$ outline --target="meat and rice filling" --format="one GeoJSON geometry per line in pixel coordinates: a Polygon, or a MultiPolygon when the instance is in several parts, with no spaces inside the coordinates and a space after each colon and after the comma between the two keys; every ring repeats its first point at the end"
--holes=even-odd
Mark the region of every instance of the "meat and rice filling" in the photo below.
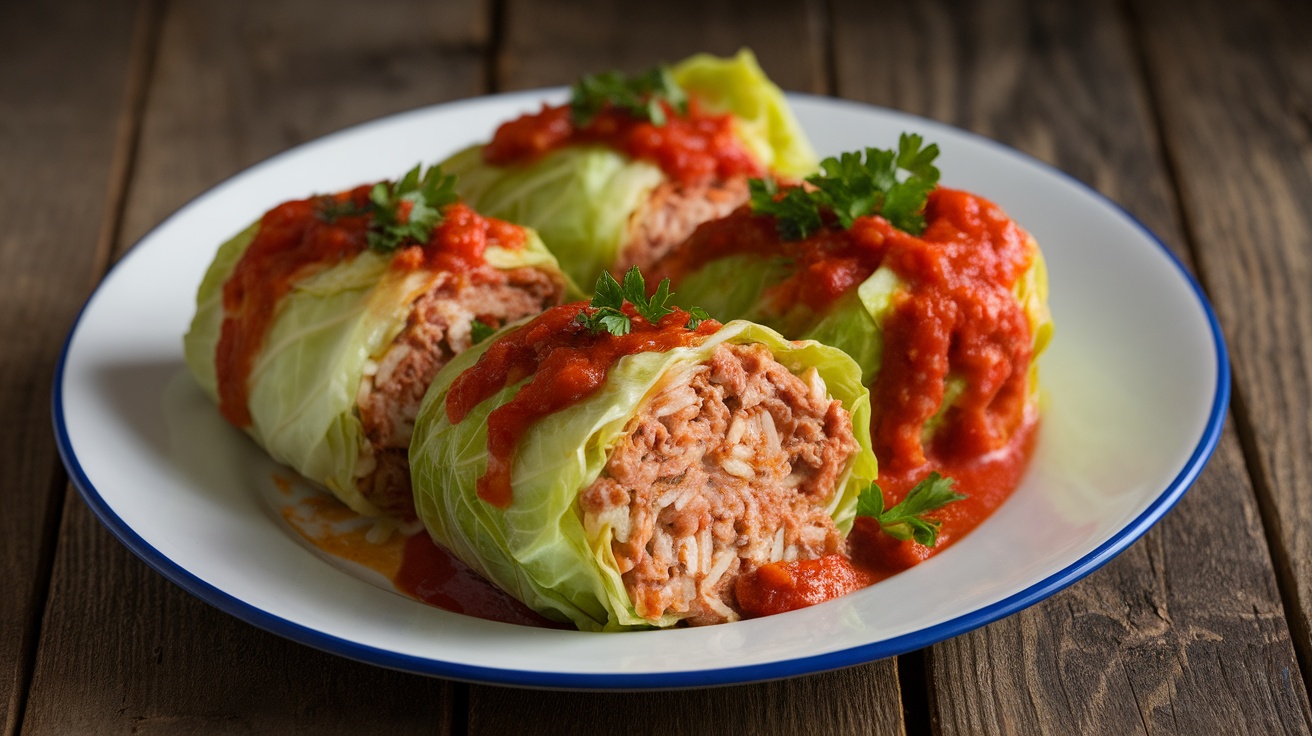
{"type": "Polygon", "coordinates": [[[700,224],[726,216],[749,200],[748,179],[740,176],[724,180],[714,180],[692,185],[684,185],[670,180],[656,187],[643,207],[639,208],[630,218],[628,240],[621,252],[612,273],[621,274],[636,264],[644,271],[677,245],[686,240],[700,224]]]}
{"type": "Polygon", "coordinates": [[[858,449],[848,413],[837,400],[828,399],[825,384],[813,367],[800,378],[778,363],[765,345],[723,345],[717,348],[709,361],[670,377],[646,407],[629,424],[599,478],[579,496],[587,534],[595,540],[607,524],[613,532],[612,550],[637,613],[652,622],[667,614],[682,615],[689,624],[704,625],[739,619],[734,592],[735,578],[771,561],[815,558],[844,550],[844,540],[825,509],[858,449]]]}
{"type": "Polygon", "coordinates": [[[405,328],[381,356],[368,362],[356,401],[367,441],[362,448],[356,471],[363,496],[390,516],[408,520],[415,518],[408,462],[408,450],[420,404],[435,375],[452,357],[472,346],[471,325],[474,318],[494,328],[526,316],[535,315],[561,302],[564,284],[545,271],[527,267],[503,271],[485,266],[463,274],[442,272],[432,287],[414,303],[405,328]]]}

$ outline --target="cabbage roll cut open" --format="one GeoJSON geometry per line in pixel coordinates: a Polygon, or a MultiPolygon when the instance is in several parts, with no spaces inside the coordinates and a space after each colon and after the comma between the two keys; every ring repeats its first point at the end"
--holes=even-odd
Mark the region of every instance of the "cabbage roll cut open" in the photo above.
{"type": "Polygon", "coordinates": [[[736,585],[763,564],[843,554],[859,493],[876,474],[868,436],[868,399],[857,365],[839,351],[813,342],[789,342],[770,330],[745,322],[723,324],[664,306],[666,287],[647,300],[635,269],[625,279],[626,304],[618,284],[592,301],[559,306],[519,327],[507,330],[454,359],[435,380],[418,417],[411,453],[418,513],[434,539],[494,583],[545,615],[591,631],[729,622],[743,616],[736,585]]]}
{"type": "Polygon", "coordinates": [[[220,248],[199,289],[197,311],[185,341],[185,356],[192,374],[229,422],[250,434],[272,457],[327,488],[353,510],[368,516],[414,517],[407,451],[421,399],[437,371],[452,358],[505,323],[540,312],[563,301],[568,281],[532,230],[481,216],[455,197],[452,178],[434,167],[422,175],[418,166],[400,180],[280,204],[220,248]]]}
{"type": "Polygon", "coordinates": [[[456,154],[442,165],[460,175],[459,192],[482,212],[536,228],[576,283],[591,285],[602,271],[622,274],[631,264],[645,268],[689,235],[699,223],[727,214],[748,200],[748,177],[771,174],[794,178],[814,171],[816,159],[782,92],[766,76],[750,51],[744,50],[733,58],[723,59],[701,54],[674,65],[631,76],[615,72],[586,76],[573,86],[569,104],[551,105],[502,124],[489,141],[456,154]]]}

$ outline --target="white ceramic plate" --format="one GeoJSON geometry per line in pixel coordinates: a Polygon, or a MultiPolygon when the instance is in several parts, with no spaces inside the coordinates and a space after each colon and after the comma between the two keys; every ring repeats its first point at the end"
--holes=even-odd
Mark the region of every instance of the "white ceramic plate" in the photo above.
{"type": "Polygon", "coordinates": [[[832,99],[793,95],[796,112],[823,154],[894,143],[901,131],[917,131],[941,146],[942,182],[992,198],[1038,238],[1048,259],[1056,337],[1041,361],[1045,413],[1033,465],[1015,495],[973,533],[922,565],[845,598],[783,615],[705,628],[614,634],[548,630],[490,622],[425,606],[329,566],[294,539],[260,498],[276,466],[242,434],[225,424],[184,372],[181,339],[192,316],[195,290],[218,245],[280,201],[399,175],[421,159],[430,163],[488,135],[498,122],[534,108],[559,90],[504,95],[427,108],[375,121],[295,148],[245,171],[197,198],[151,232],[111,271],[84,309],[58,366],[53,399],[59,447],[70,474],[94,512],[136,554],[182,588],[243,620],[311,646],[383,666],[473,681],[561,688],[667,688],[756,681],[827,670],[913,650],[983,625],[1043,599],[1093,571],[1138,538],[1177,501],[1199,472],[1217,442],[1228,399],[1228,365],[1219,327],[1199,288],[1153,234],[1112,203],[1059,172],[989,140],[917,117],[832,99]]]}

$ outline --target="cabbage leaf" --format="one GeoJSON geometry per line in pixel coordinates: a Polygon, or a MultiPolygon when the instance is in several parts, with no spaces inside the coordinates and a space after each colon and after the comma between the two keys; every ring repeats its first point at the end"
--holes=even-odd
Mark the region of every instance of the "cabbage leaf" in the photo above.
{"type": "MultiPolygon", "coordinates": [[[[458,375],[475,364],[492,341],[488,340],[458,356],[439,373],[422,404],[410,453],[417,512],[432,536],[478,572],[542,614],[587,630],[616,630],[651,627],[652,623],[635,614],[611,551],[611,530],[604,526],[596,539],[586,535],[576,496],[600,476],[610,448],[622,438],[626,425],[656,392],[664,375],[705,361],[719,343],[764,343],[784,366],[797,375],[814,366],[833,396],[850,412],[860,449],[842,478],[827,510],[845,534],[851,527],[859,491],[877,475],[869,434],[869,399],[857,366],[841,351],[813,342],[791,342],[766,327],[741,321],[729,323],[699,346],[625,356],[613,366],[605,384],[596,394],[532,425],[519,444],[512,473],[513,502],[504,510],[479,499],[476,482],[486,469],[487,418],[493,410],[509,401],[526,381],[507,387],[472,410],[459,424],[451,425],[445,411],[447,392],[458,375]]],[[[676,624],[677,616],[667,615],[657,626],[676,624]]]]}
{"type": "Polygon", "coordinates": [[[615,263],[628,238],[630,216],[646,202],[651,191],[666,179],[662,171],[653,164],[633,160],[623,154],[602,146],[574,146],[559,149],[526,166],[496,167],[483,163],[481,146],[459,152],[442,164],[443,170],[458,175],[457,188],[469,204],[486,215],[535,228],[576,284],[591,284],[615,263]]]}
{"type": "Polygon", "coordinates": [[[802,127],[796,118],[781,89],[768,78],[751,50],[743,48],[734,57],[722,58],[703,53],[695,55],[675,65],[672,70],[673,77],[689,94],[698,98],[710,113],[731,113],[735,118],[737,135],[766,167],[777,173],[792,177],[803,177],[815,171],[818,159],[802,127]]]}
{"type": "MultiPolygon", "coordinates": [[[[296,283],[282,300],[249,376],[249,406],[253,423],[245,430],[275,459],[313,481],[323,485],[354,510],[368,516],[382,515],[358,490],[356,472],[361,449],[367,443],[355,404],[367,360],[380,356],[405,326],[412,302],[430,288],[437,274],[427,270],[405,271],[388,267],[392,258],[366,250],[352,259],[324,269],[296,283]]],[[[215,357],[224,319],[221,290],[259,230],[257,222],[221,246],[198,291],[196,314],[184,339],[185,360],[203,391],[218,403],[215,357]]],[[[557,271],[553,257],[530,230],[524,249],[488,248],[485,254],[489,264],[502,269],[530,266],[557,271]]]]}

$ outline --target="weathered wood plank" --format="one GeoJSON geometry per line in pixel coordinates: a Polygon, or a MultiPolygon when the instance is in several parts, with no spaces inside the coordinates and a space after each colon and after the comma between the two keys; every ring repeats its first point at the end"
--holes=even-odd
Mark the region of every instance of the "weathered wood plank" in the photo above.
{"type": "Polygon", "coordinates": [[[471,687],[468,731],[470,735],[529,733],[542,736],[558,734],[601,734],[620,729],[628,736],[670,736],[710,734],[786,734],[790,736],[817,736],[821,734],[903,734],[896,698],[896,668],[892,659],[826,674],[764,684],[673,692],[612,694],[608,693],[548,693],[492,687],[471,687]],[[885,690],[891,681],[893,692],[885,690]]]}
{"type": "MultiPolygon", "coordinates": [[[[942,733],[1130,733],[1308,732],[1308,710],[1251,488],[1234,432],[1227,432],[1213,461],[1183,501],[1155,530],[1106,568],[1049,601],[989,627],[934,647],[929,654],[932,719],[942,733]]],[[[898,6],[874,17],[857,1],[840,0],[834,21],[839,94],[937,118],[998,139],[1058,166],[1130,208],[1188,261],[1132,38],[1114,4],[1099,2],[924,3],[898,6]]]]}
{"type": "MultiPolygon", "coordinates": [[[[602,2],[508,3],[498,78],[500,86],[509,89],[569,84],[582,73],[616,68],[637,70],[704,50],[727,55],[744,45],[753,48],[767,72],[784,88],[822,93],[827,87],[820,4],[756,3],[715,1],[615,4],[602,2]]],[[[598,733],[622,721],[626,732],[660,734],[724,732],[747,733],[902,733],[900,698],[895,661],[888,660],[863,667],[785,682],[683,693],[627,694],[560,694],[481,687],[470,687],[469,733],[598,733]]]]}
{"type": "Polygon", "coordinates": [[[614,3],[591,0],[587,2],[530,2],[510,0],[507,4],[503,43],[498,56],[498,86],[506,90],[570,84],[583,73],[617,69],[636,72],[661,62],[673,62],[700,51],[728,56],[744,46],[753,48],[769,76],[784,89],[822,93],[827,89],[823,16],[820,2],[792,3],[782,0],[708,0],[704,2],[614,3]]]}
{"type": "Polygon", "coordinates": [[[121,247],[127,247],[177,207],[224,178],[267,157],[309,139],[386,114],[483,93],[489,15],[484,0],[437,4],[392,0],[364,7],[348,0],[320,3],[284,0],[275,3],[179,3],[170,7],[147,119],[121,247]]]}
{"type": "Polygon", "coordinates": [[[0,353],[0,412],[7,428],[0,436],[0,494],[6,506],[0,516],[0,575],[5,591],[0,598],[0,733],[13,733],[20,719],[44,601],[65,479],[48,426],[52,369],[73,319],[103,269],[108,249],[107,226],[116,203],[112,185],[126,158],[119,124],[129,107],[136,1],[119,2],[7,3],[0,6],[0,198],[0,330],[5,343],[0,353]]]}
{"type": "Polygon", "coordinates": [[[1152,87],[1160,101],[1167,152],[1174,169],[1203,279],[1212,296],[1231,348],[1240,431],[1257,489],[1304,675],[1312,675],[1312,287],[1312,68],[1312,51],[1306,39],[1312,24],[1312,6],[1306,3],[1269,1],[1250,3],[1134,3],[1152,87]]]}
{"type": "MultiPolygon", "coordinates": [[[[46,617],[24,724],[31,733],[111,733],[221,731],[335,733],[369,733],[385,722],[389,732],[448,732],[453,700],[451,683],[392,672],[333,657],[256,630],[200,603],[140,563],[96,522],[84,504],[74,499],[65,507],[46,617]]],[[[177,3],[164,8],[158,54],[155,62],[119,251],[192,196],[246,166],[301,141],[378,115],[481,92],[484,78],[488,7],[477,1],[437,6],[422,2],[288,2],[273,3],[177,3]]]]}

